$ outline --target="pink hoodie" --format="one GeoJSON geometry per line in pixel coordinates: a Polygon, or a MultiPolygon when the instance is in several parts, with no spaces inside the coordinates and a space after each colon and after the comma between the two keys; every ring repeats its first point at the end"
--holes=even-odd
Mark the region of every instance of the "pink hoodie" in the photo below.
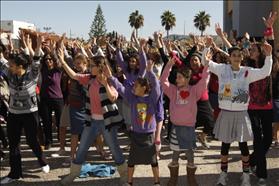
{"type": "Polygon", "coordinates": [[[185,126],[194,126],[196,122],[197,107],[197,103],[196,103],[207,88],[207,84],[209,79],[209,74],[208,67],[204,67],[202,75],[202,79],[195,85],[194,86],[190,86],[180,89],[176,86],[172,84],[168,81],[168,77],[172,67],[172,65],[168,64],[167,63],[160,79],[160,81],[164,94],[165,94],[169,97],[170,101],[170,119],[174,125],[185,126]]]}

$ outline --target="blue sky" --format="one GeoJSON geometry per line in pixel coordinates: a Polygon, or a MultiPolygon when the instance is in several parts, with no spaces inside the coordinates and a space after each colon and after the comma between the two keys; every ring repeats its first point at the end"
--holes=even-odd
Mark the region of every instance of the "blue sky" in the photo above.
{"type": "Polygon", "coordinates": [[[59,34],[66,33],[69,37],[71,29],[72,37],[82,37],[88,40],[88,33],[96,11],[97,5],[100,4],[106,20],[106,27],[108,31],[116,30],[129,38],[132,30],[128,23],[128,18],[129,14],[137,9],[144,17],[144,27],[138,31],[141,37],[148,37],[155,31],[161,30],[164,31],[164,29],[161,25],[160,17],[163,11],[169,10],[175,14],[177,22],[176,23],[176,27],[169,33],[184,34],[184,21],[185,23],[185,33],[187,34],[191,32],[197,34],[201,33],[193,26],[193,18],[196,13],[204,10],[211,15],[211,27],[207,29],[205,33],[210,34],[215,34],[214,27],[215,23],[219,22],[222,27],[223,23],[223,2],[219,0],[220,1],[177,1],[173,2],[163,1],[154,1],[150,2],[146,1],[81,1],[57,1],[3,1],[1,0],[1,20],[14,20],[31,22],[41,29],[46,26],[51,27],[53,31],[59,34]]]}

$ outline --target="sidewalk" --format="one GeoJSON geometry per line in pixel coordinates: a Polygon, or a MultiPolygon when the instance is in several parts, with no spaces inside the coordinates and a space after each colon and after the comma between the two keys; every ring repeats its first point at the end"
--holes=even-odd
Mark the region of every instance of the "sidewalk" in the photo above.
{"type": "MultiPolygon", "coordinates": [[[[69,168],[61,165],[70,158],[66,156],[53,158],[51,155],[59,150],[57,141],[50,150],[44,151],[50,165],[51,171],[47,174],[42,173],[31,151],[25,143],[25,139],[23,138],[24,143],[21,145],[22,151],[23,169],[24,179],[16,183],[12,183],[8,185],[48,185],[46,186],[58,185],[60,178],[69,173],[69,168]]],[[[200,186],[213,186],[215,185],[219,175],[219,166],[220,142],[216,141],[210,141],[210,150],[204,150],[198,142],[198,147],[195,153],[195,161],[198,167],[197,174],[197,179],[200,186]]],[[[241,167],[240,154],[237,143],[233,143],[230,150],[229,170],[228,171],[229,182],[228,186],[240,186],[240,178],[242,169],[241,167]]],[[[271,149],[268,154],[268,171],[269,177],[268,182],[268,186],[279,186],[279,149],[271,149]]],[[[117,186],[119,175],[117,172],[113,177],[105,178],[100,178],[92,177],[80,179],[76,179],[72,185],[117,186]]],[[[151,166],[136,166],[134,177],[134,186],[146,186],[153,185],[151,166]]],[[[159,161],[160,174],[161,178],[161,185],[166,185],[169,178],[169,172],[167,166],[171,158],[171,152],[167,144],[163,142],[161,155],[161,159],[159,161]]],[[[186,186],[186,160],[180,160],[179,181],[179,186],[186,186]]],[[[96,152],[92,146],[87,159],[89,163],[104,163],[96,152]]],[[[6,158],[2,163],[1,161],[0,177],[6,176],[9,172],[8,153],[6,150],[6,158]]],[[[123,148],[128,144],[125,136],[121,135],[119,136],[121,147],[123,148]]],[[[251,182],[253,186],[256,186],[257,180],[254,176],[251,176],[251,182]]],[[[127,151],[124,151],[125,155],[129,155],[127,151]]],[[[253,148],[249,142],[250,150],[253,148]]],[[[65,149],[69,152],[70,149],[68,147],[65,149]]],[[[67,137],[67,144],[69,144],[69,140],[67,137]]],[[[113,165],[112,161],[109,162],[113,165]]]]}

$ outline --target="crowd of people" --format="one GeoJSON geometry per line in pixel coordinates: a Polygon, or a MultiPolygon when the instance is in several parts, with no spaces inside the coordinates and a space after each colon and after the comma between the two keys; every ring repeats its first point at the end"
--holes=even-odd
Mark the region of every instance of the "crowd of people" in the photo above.
{"type": "MultiPolygon", "coordinates": [[[[243,172],[240,186],[250,186],[250,172],[257,176],[259,185],[265,185],[268,174],[266,155],[274,140],[274,146],[279,148],[279,52],[274,50],[274,42],[273,25],[277,17],[277,12],[273,12],[264,22],[266,29],[261,40],[257,41],[246,33],[243,37],[229,38],[216,23],[215,27],[216,33],[222,40],[222,45],[218,46],[210,36],[201,37],[190,35],[191,42],[164,40],[162,33],[156,31],[150,39],[137,38],[134,31],[129,42],[123,37],[99,36],[86,43],[67,39],[64,35],[59,38],[28,30],[21,30],[20,34],[21,48],[15,49],[9,37],[9,45],[0,45],[0,107],[1,123],[7,125],[7,137],[1,125],[1,134],[2,148],[9,148],[10,173],[1,180],[1,185],[13,182],[22,177],[22,161],[19,147],[22,128],[28,144],[37,158],[43,172],[47,173],[52,170],[42,151],[52,148],[53,140],[53,122],[56,126],[60,148],[58,155],[70,153],[70,174],[61,180],[61,185],[68,185],[78,176],[90,148],[94,142],[97,150],[103,159],[107,159],[108,155],[103,148],[104,141],[109,148],[120,176],[120,185],[132,186],[135,165],[151,165],[155,186],[160,185],[160,176],[158,162],[158,155],[161,149],[162,127],[167,130],[167,139],[172,153],[172,157],[168,166],[170,173],[168,186],[178,185],[179,157],[183,154],[187,160],[187,184],[191,186],[200,185],[195,177],[197,166],[194,162],[197,138],[206,149],[210,149],[207,138],[217,139],[222,142],[220,149],[220,175],[215,184],[223,186],[228,184],[228,159],[231,142],[239,142],[243,172]],[[129,144],[129,154],[126,160],[118,140],[119,129],[124,130],[129,144]],[[70,127],[71,139],[70,143],[71,153],[65,151],[67,127],[70,127]],[[253,153],[249,153],[247,141],[253,141],[253,153]],[[201,135],[196,135],[196,127],[204,127],[201,135]]],[[[1,150],[2,158],[5,153],[1,150]]]]}

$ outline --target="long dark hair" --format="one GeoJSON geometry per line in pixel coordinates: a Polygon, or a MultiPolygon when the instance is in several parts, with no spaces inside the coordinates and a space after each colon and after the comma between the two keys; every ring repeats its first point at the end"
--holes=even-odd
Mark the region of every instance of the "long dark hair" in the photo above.
{"type": "MultiPolygon", "coordinates": [[[[127,69],[128,73],[132,73],[132,69],[130,68],[129,61],[130,60],[133,58],[136,59],[137,63],[139,64],[140,63],[139,59],[139,55],[135,53],[131,53],[133,54],[130,54],[128,60],[128,64],[127,69]]],[[[134,72],[134,74],[138,74],[139,72],[139,68],[136,68],[134,72]]]]}
{"type": "MultiPolygon", "coordinates": [[[[265,55],[264,55],[262,50],[261,45],[260,43],[256,43],[255,45],[257,48],[260,54],[258,58],[258,66],[257,68],[262,68],[264,64],[265,59],[265,55]]],[[[256,68],[256,62],[254,59],[248,58],[247,61],[247,66],[251,67],[256,68]]]]}
{"type": "Polygon", "coordinates": [[[47,53],[49,52],[45,53],[43,57],[42,56],[42,61],[43,63],[42,64],[45,68],[46,66],[46,62],[45,64],[46,60],[46,59],[51,58],[53,62],[54,66],[54,68],[57,68],[58,66],[58,62],[57,64],[58,60],[52,53],[47,53]]]}

